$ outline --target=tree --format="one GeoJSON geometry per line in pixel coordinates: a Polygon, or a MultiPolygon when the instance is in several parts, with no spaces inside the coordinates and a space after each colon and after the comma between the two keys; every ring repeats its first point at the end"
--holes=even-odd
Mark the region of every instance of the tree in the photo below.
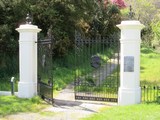
{"type": "Polygon", "coordinates": [[[158,38],[157,37],[153,37],[155,36],[154,31],[156,30],[153,30],[153,25],[151,24],[156,24],[159,20],[160,18],[158,14],[159,14],[159,9],[156,3],[157,2],[159,1],[157,0],[135,0],[137,1],[133,0],[126,0],[127,6],[132,5],[133,10],[135,13],[135,19],[138,19],[141,23],[145,25],[145,27],[142,31],[142,42],[147,45],[150,46],[154,45],[153,44],[154,38],[158,38]]]}
{"type": "Polygon", "coordinates": [[[125,2],[122,0],[111,0],[113,4],[115,4],[120,8],[125,8],[126,6],[125,2]]]}
{"type": "MultiPolygon", "coordinates": [[[[44,38],[47,34],[48,29],[51,28],[52,33],[54,37],[54,55],[57,57],[65,56],[73,48],[74,40],[74,33],[76,29],[83,31],[86,35],[91,36],[96,32],[96,33],[101,35],[106,36],[113,33],[113,32],[118,29],[114,26],[120,22],[120,12],[116,5],[112,4],[106,0],[100,0],[98,3],[98,0],[0,0],[0,11],[1,15],[0,20],[0,57],[4,59],[0,59],[0,74],[2,73],[1,70],[9,70],[6,68],[10,68],[8,63],[14,64],[12,61],[11,63],[9,58],[15,57],[13,56],[18,54],[18,32],[14,30],[20,25],[25,23],[25,18],[28,11],[31,15],[33,20],[32,23],[38,25],[38,27],[42,29],[42,31],[39,36],[40,39],[44,38]],[[8,56],[8,60],[7,59],[3,56],[8,56]]],[[[17,65],[18,61],[16,57],[17,65]]],[[[15,71],[17,70],[12,70],[15,71]]]]}
{"type": "Polygon", "coordinates": [[[1,15],[0,20],[0,59],[0,77],[9,76],[10,76],[18,72],[18,34],[15,30],[15,28],[17,28],[22,21],[26,13],[25,4],[22,4],[21,0],[1,0],[0,3],[0,11],[1,15]]]}
{"type": "MultiPolygon", "coordinates": [[[[83,28],[83,31],[90,36],[95,35],[95,33],[104,36],[108,36],[117,30],[115,26],[117,24],[120,22],[120,12],[116,5],[111,4],[108,0],[92,0],[94,1],[87,0],[83,0],[87,2],[83,2],[83,8],[79,10],[81,10],[84,14],[81,17],[77,23],[78,23],[79,26],[80,24],[79,28],[83,28]],[[86,18],[88,19],[85,19],[86,18]]],[[[76,6],[76,9],[78,9],[80,8],[76,6]]]]}

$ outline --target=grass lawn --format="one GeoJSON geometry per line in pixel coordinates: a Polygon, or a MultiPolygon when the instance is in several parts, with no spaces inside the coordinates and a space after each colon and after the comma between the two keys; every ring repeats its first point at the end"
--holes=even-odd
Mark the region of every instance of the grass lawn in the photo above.
{"type": "Polygon", "coordinates": [[[141,71],[140,75],[141,83],[147,85],[160,85],[160,53],[155,52],[153,49],[145,47],[144,47],[142,48],[141,49],[141,71]]]}
{"type": "Polygon", "coordinates": [[[30,99],[22,99],[18,98],[15,96],[0,96],[0,117],[2,117],[6,115],[12,114],[20,112],[37,112],[42,109],[46,107],[48,105],[42,101],[39,97],[35,97],[30,99]]]}
{"type": "Polygon", "coordinates": [[[155,103],[151,104],[142,104],[130,106],[120,106],[116,107],[104,108],[100,113],[94,114],[87,118],[81,119],[84,120],[160,120],[160,115],[159,113],[160,109],[160,105],[158,104],[154,104],[155,103]]]}

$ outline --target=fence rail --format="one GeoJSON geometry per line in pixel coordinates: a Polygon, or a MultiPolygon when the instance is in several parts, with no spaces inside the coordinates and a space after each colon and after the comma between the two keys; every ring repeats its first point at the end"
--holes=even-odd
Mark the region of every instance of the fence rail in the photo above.
{"type": "Polygon", "coordinates": [[[141,86],[141,101],[144,102],[155,102],[159,100],[160,98],[160,86],[153,86],[143,85],[145,86],[141,86]]]}

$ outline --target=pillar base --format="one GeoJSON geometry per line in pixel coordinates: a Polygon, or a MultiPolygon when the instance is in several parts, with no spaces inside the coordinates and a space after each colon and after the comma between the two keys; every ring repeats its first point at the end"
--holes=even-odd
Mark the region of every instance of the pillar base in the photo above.
{"type": "Polygon", "coordinates": [[[31,83],[19,82],[18,85],[18,97],[21,98],[31,98],[37,95],[37,84],[35,83],[31,83]]]}
{"type": "Polygon", "coordinates": [[[128,105],[139,104],[141,101],[141,88],[140,87],[136,88],[121,88],[120,86],[118,93],[119,94],[118,101],[118,105],[128,105]]]}

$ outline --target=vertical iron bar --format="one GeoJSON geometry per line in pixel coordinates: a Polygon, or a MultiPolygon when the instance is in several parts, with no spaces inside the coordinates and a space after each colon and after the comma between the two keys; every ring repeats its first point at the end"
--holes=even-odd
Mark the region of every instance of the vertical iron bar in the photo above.
{"type": "Polygon", "coordinates": [[[144,103],[146,100],[146,95],[147,97],[146,93],[147,91],[146,90],[146,86],[144,86],[144,94],[145,92],[144,97],[144,103]]]}
{"type": "Polygon", "coordinates": [[[54,39],[51,38],[51,43],[50,44],[51,46],[50,50],[51,48],[50,53],[51,51],[51,57],[50,55],[51,59],[51,80],[52,84],[51,82],[52,86],[52,90],[51,88],[52,92],[52,105],[54,104],[54,98],[53,97],[54,97],[53,93],[54,95],[53,89],[54,85],[54,81],[53,74],[54,71],[52,71],[53,65],[54,65],[53,62],[52,56],[53,58],[52,54],[53,55],[52,47],[53,48],[52,44],[54,39]]]}
{"type": "Polygon", "coordinates": [[[80,92],[81,86],[85,85],[83,80],[81,78],[82,71],[83,67],[83,64],[81,67],[81,62],[80,57],[82,60],[81,56],[82,58],[83,49],[82,45],[83,47],[82,43],[83,45],[82,40],[83,39],[81,35],[79,43],[80,48],[79,46],[80,51],[78,59],[78,67],[79,65],[78,72],[79,70],[78,75],[78,79],[80,80],[80,84],[78,86],[78,96],[80,94],[81,96],[81,90],[80,92]],[[82,81],[81,82],[81,80],[82,80],[82,81]]]}
{"type": "Polygon", "coordinates": [[[75,87],[74,85],[75,93],[75,100],[76,98],[79,86],[80,82],[79,84],[80,81],[79,80],[79,61],[78,60],[80,47],[79,49],[79,42],[77,36],[77,31],[75,31],[75,87]]]}
{"type": "Polygon", "coordinates": [[[149,101],[151,101],[151,94],[152,90],[150,89],[152,89],[150,85],[149,87],[149,101]]]}
{"type": "Polygon", "coordinates": [[[102,73],[102,77],[104,80],[102,84],[103,97],[106,98],[105,94],[106,94],[105,89],[104,85],[105,87],[106,77],[108,77],[104,74],[105,70],[105,66],[106,64],[105,59],[106,55],[104,51],[104,38],[102,36],[101,40],[102,44],[101,42],[102,48],[102,52],[103,58],[102,65],[103,63],[102,67],[103,71],[102,73]]]}
{"type": "MultiPolygon", "coordinates": [[[[111,85],[112,73],[111,68],[112,70],[112,53],[110,57],[109,70],[110,71],[109,74],[110,74],[109,87],[109,89],[111,85]]],[[[110,49],[112,52],[112,41],[113,40],[109,39],[110,40],[109,43],[110,49]]],[[[111,97],[111,93],[109,93],[109,97],[111,97]]]]}
{"type": "Polygon", "coordinates": [[[74,96],[76,100],[76,90],[77,78],[77,74],[76,71],[77,73],[76,68],[77,68],[76,63],[76,57],[77,47],[76,49],[77,44],[76,35],[76,30],[75,32],[74,45],[74,69],[75,73],[74,78],[74,96]]]}
{"type": "MultiPolygon", "coordinates": [[[[98,67],[98,71],[97,72],[98,76],[98,80],[99,84],[98,82],[99,86],[98,84],[97,88],[98,86],[97,90],[98,88],[97,94],[98,92],[98,97],[101,97],[101,93],[99,89],[100,89],[100,83],[101,85],[100,81],[101,83],[100,78],[101,74],[100,76],[100,69],[102,68],[98,67]]],[[[100,56],[100,45],[99,47],[100,43],[100,36],[97,36],[97,54],[100,58],[99,54],[100,56]]]]}
{"type": "Polygon", "coordinates": [[[149,95],[148,91],[149,87],[148,85],[146,91],[147,89],[147,101],[149,101],[149,95]]]}
{"type": "MultiPolygon", "coordinates": [[[[93,54],[97,55],[97,35],[95,38],[95,53],[93,54]]],[[[97,70],[95,69],[94,68],[95,72],[96,83],[98,82],[97,77],[97,70]]],[[[94,92],[96,95],[96,97],[98,97],[98,93],[94,91],[94,92]]],[[[97,88],[97,84],[96,84],[95,88],[97,88]]]]}
{"type": "MultiPolygon", "coordinates": [[[[106,89],[108,90],[109,83],[110,79],[109,68],[108,70],[109,66],[110,62],[109,64],[110,60],[109,56],[110,54],[109,51],[110,53],[110,48],[109,47],[110,43],[110,39],[107,39],[106,44],[107,53],[109,53],[108,56],[108,59],[106,67],[106,74],[108,74],[107,82],[106,87],[106,89]]],[[[107,99],[108,97],[109,99],[109,93],[107,90],[107,99]]]]}
{"type": "MultiPolygon", "coordinates": [[[[156,94],[156,98],[158,101],[158,98],[160,94],[159,95],[160,91],[160,87],[158,86],[156,86],[157,93],[156,94]]],[[[159,99],[160,99],[160,98],[159,97],[159,99]]]]}
{"type": "Polygon", "coordinates": [[[154,101],[156,101],[156,97],[155,92],[156,92],[156,88],[157,87],[153,86],[154,96],[153,94],[154,101]]]}
{"type": "Polygon", "coordinates": [[[141,102],[143,102],[143,97],[144,93],[143,90],[144,92],[144,87],[142,85],[141,88],[141,102]]]}
{"type": "MultiPolygon", "coordinates": [[[[117,92],[118,94],[118,89],[120,85],[120,75],[119,77],[120,73],[120,62],[119,64],[120,56],[120,51],[121,53],[120,48],[120,42],[118,40],[118,51],[117,49],[118,55],[118,65],[117,70],[118,68],[117,73],[117,92]]],[[[118,98],[117,97],[117,99],[118,99],[118,98]]]]}

